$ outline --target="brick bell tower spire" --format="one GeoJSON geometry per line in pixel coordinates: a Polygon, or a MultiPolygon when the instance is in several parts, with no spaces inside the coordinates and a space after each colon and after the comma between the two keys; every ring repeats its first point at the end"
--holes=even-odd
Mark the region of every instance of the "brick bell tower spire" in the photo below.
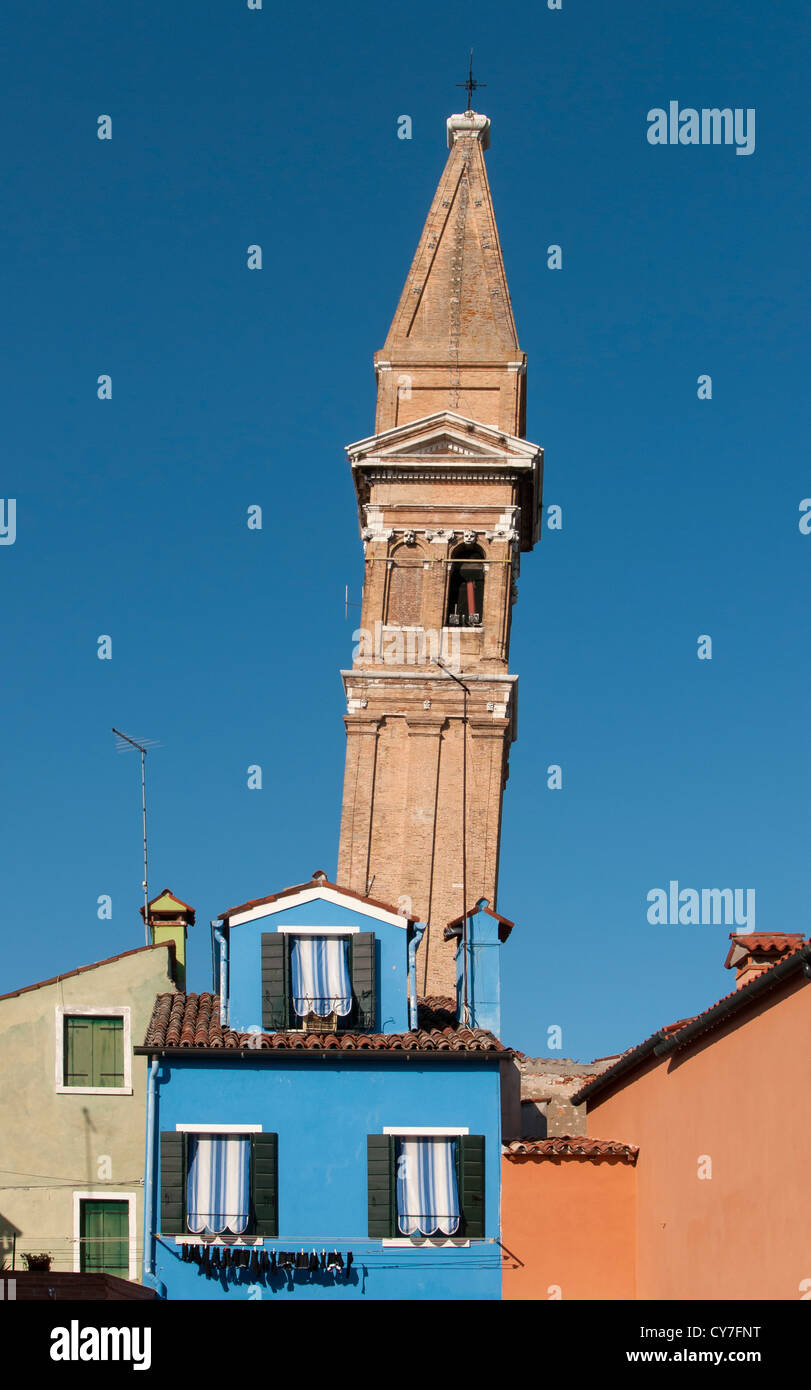
{"type": "Polygon", "coordinates": [[[358,500],[365,561],[363,603],[351,670],[344,670],[347,741],[338,877],[343,886],[392,902],[428,924],[419,953],[419,994],[452,996],[456,988],[455,940],[444,940],[444,927],[483,897],[496,907],[502,796],[508,773],[509,746],[516,736],[517,677],[509,672],[509,637],[521,551],[531,550],[539,535],[543,450],[525,440],[525,355],[519,348],[484,160],[490,133],[489,118],[469,110],[447,119],[448,158],[383,349],[376,354],[377,402],[375,434],[347,448],[358,500]]]}

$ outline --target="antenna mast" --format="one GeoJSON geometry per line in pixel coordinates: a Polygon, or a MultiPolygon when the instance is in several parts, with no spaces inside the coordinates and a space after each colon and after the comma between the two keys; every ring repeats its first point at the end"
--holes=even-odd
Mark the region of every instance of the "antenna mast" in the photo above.
{"type": "Polygon", "coordinates": [[[141,788],[143,835],[143,851],[144,865],[142,886],[144,895],[144,916],[145,944],[149,945],[148,883],[147,815],[146,810],[145,769],[145,761],[147,750],[161,745],[155,740],[145,740],[139,742],[113,727],[112,731],[120,741],[117,747],[117,752],[127,752],[127,744],[139,751],[141,764],[141,788]]]}

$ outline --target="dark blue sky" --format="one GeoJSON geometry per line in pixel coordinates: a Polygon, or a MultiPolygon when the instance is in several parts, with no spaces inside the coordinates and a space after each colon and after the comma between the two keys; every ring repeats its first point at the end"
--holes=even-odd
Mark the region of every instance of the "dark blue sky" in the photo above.
{"type": "Polygon", "coordinates": [[[6,352],[2,376],[3,496],[17,498],[17,543],[0,548],[3,626],[3,991],[140,944],[140,810],[136,757],[116,757],[110,725],[162,741],[149,760],[152,891],[168,886],[196,907],[189,985],[209,986],[208,920],[226,907],[335,868],[344,752],[340,667],[350,663],[352,622],[344,623],[343,585],[361,585],[361,551],[345,446],[374,428],[373,350],[381,347],[446,155],[444,118],[459,108],[469,45],[485,88],[475,102],[493,121],[488,167],[521,344],[529,356],[527,435],[546,448],[546,502],[563,505],[565,526],[523,559],[511,661],[521,680],[519,728],[505,801],[499,908],[518,922],[504,953],[505,1041],[544,1054],[550,1025],[563,1027],[563,1054],[584,1058],[619,1050],[728,991],[725,926],[649,926],[646,893],[677,878],[682,886],[755,888],[758,928],[809,932],[808,610],[811,539],[798,531],[799,504],[811,491],[806,435],[808,182],[807,6],[565,0],[562,6],[469,3],[246,8],[245,0],[39,7],[8,0],[2,68],[4,194],[0,270],[6,352]],[[756,108],[756,149],[650,146],[646,112],[668,104],[756,108]],[[264,270],[247,272],[246,247],[263,245],[264,270]],[[563,765],[563,791],[546,790],[548,764],[563,765]],[[563,245],[564,270],[547,270],[548,244],[563,245]],[[264,530],[247,530],[246,508],[263,505],[264,530]],[[248,765],[264,767],[263,791],[247,790],[248,765]],[[98,374],[112,375],[113,400],[96,399],[98,374]],[[113,661],[97,660],[98,635],[112,635],[113,661]],[[113,895],[112,921],[95,916],[100,893],[113,895]],[[113,140],[95,138],[99,114],[112,116],[113,140]],[[413,140],[397,139],[398,115],[412,115],[413,140]],[[712,401],[697,400],[699,374],[712,375],[712,401]],[[702,633],[714,639],[711,663],[695,656],[702,633]]]}

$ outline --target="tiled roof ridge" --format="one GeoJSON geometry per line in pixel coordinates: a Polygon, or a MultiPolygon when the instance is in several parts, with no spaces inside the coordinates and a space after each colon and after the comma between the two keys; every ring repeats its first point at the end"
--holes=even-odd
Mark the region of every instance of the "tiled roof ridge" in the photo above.
{"type": "Polygon", "coordinates": [[[174,962],[175,954],[175,942],[168,940],[157,943],[150,943],[118,953],[110,957],[62,972],[53,977],[30,984],[8,992],[0,996],[0,1002],[10,999],[31,991],[56,984],[66,979],[80,975],[95,969],[115,963],[130,956],[152,950],[169,949],[170,957],[174,962]]]}
{"type": "Polygon", "coordinates": [[[147,1049],[180,1049],[280,1051],[338,1051],[346,1053],[360,1051],[501,1053],[507,1055],[509,1050],[488,1030],[453,1027],[418,1029],[400,1033],[308,1033],[290,1029],[271,1032],[240,1032],[219,1024],[219,995],[204,992],[200,994],[160,994],[156,998],[143,1046],[147,1049]]]}
{"type": "Polygon", "coordinates": [[[501,1150],[507,1158],[520,1157],[531,1157],[553,1161],[568,1159],[595,1161],[618,1161],[634,1165],[638,1156],[638,1146],[612,1141],[600,1140],[585,1136],[557,1136],[545,1139],[519,1139],[505,1142],[501,1150]]]}
{"type": "Polygon", "coordinates": [[[731,1014],[753,1002],[772,987],[777,985],[797,967],[811,959],[811,940],[804,939],[796,950],[784,955],[746,984],[731,991],[693,1017],[688,1017],[661,1028],[640,1043],[625,1051],[614,1064],[580,1089],[571,1099],[573,1104],[579,1105],[631,1069],[635,1061],[640,1063],[653,1054],[675,1051],[691,1042],[695,1036],[709,1031],[731,1014]],[[718,1016],[714,1016],[716,1010],[722,1010],[718,1016]]]}
{"type": "Polygon", "coordinates": [[[227,920],[233,915],[275,902],[287,897],[312,889],[327,888],[339,893],[400,917],[404,916],[395,906],[328,880],[319,870],[317,876],[302,884],[292,885],[273,894],[247,901],[242,904],[231,907],[219,915],[219,920],[227,920]]]}

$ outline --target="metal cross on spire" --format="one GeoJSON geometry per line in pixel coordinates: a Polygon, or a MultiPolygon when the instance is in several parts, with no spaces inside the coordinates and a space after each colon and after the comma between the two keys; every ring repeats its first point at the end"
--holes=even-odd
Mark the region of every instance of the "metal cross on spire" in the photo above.
{"type": "Polygon", "coordinates": [[[470,52],[469,74],[466,82],[454,84],[458,87],[464,87],[467,91],[467,111],[473,110],[472,103],[473,91],[480,87],[484,87],[488,84],[477,82],[473,77],[472,63],[473,55],[473,48],[470,52]]]}

